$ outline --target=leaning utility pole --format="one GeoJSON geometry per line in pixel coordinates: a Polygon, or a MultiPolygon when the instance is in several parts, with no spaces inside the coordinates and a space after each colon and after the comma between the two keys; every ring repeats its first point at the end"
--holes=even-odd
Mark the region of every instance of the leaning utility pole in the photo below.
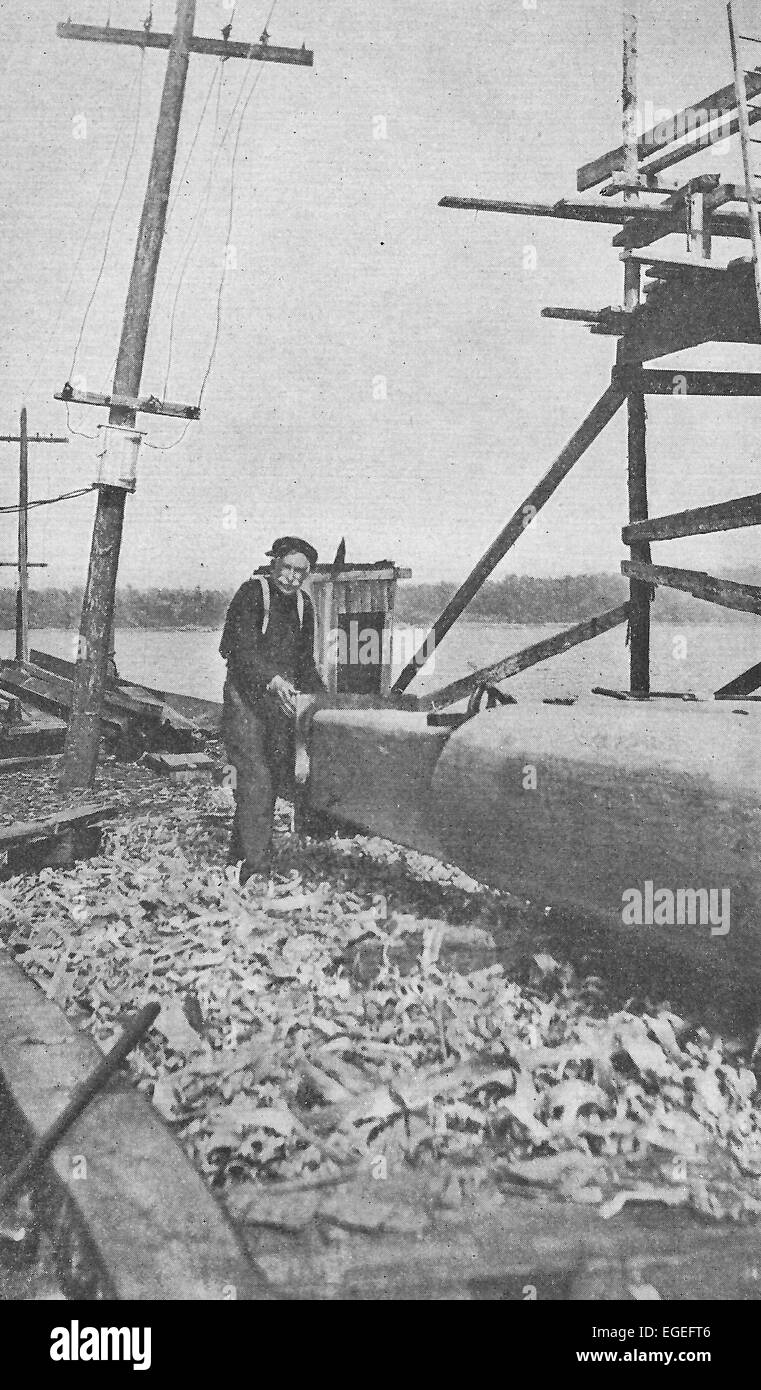
{"type": "MultiPolygon", "coordinates": [[[[151,396],[141,401],[139,394],[155,283],[164,233],[190,55],[201,52],[221,58],[240,57],[311,67],[312,52],[271,47],[265,30],[258,44],[230,44],[227,25],[221,41],[193,37],[197,0],[178,0],[173,35],[152,33],[148,21],[142,31],[64,23],[57,30],[62,37],[170,50],[151,165],[126,305],[112,393],[111,397],[88,397],[86,403],[110,406],[105,450],[113,439],[115,452],[131,455],[124,476],[112,468],[102,466],[86,590],[84,596],[74,688],[61,783],[64,790],[92,786],[97,765],[101,715],[106,682],[108,652],[127,492],[133,490],[139,435],[135,430],[137,411],[199,417],[198,409],[161,403],[151,396]]],[[[79,396],[68,383],[59,398],[76,401],[79,396]]]]}
{"type": "Polygon", "coordinates": [[[13,567],[18,569],[18,581],[16,607],[16,632],[15,659],[20,662],[29,662],[29,600],[28,569],[33,568],[48,568],[45,563],[29,563],[28,555],[28,443],[68,445],[68,438],[34,435],[30,441],[28,430],[27,409],[23,406],[20,417],[20,431],[18,436],[0,436],[0,443],[16,443],[20,444],[19,464],[18,547],[17,561],[0,562],[0,568],[13,567]]]}

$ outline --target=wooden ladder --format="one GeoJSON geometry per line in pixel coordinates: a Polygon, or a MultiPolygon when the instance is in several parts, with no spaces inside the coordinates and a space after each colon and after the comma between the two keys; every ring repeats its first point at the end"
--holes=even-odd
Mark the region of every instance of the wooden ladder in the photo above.
{"type": "Polygon", "coordinates": [[[761,144],[761,140],[752,138],[746,82],[749,72],[742,60],[741,44],[761,44],[761,37],[739,34],[735,18],[733,0],[729,1],[728,8],[729,32],[733,63],[739,125],[753,259],[755,286],[760,322],[761,318],[761,228],[758,205],[758,187],[752,163],[751,144],[761,144]]]}

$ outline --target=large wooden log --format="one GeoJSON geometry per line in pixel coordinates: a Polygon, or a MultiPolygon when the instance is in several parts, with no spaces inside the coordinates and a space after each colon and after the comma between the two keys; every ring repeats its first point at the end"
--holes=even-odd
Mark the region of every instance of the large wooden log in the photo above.
{"type": "Polygon", "coordinates": [[[760,711],[748,702],[742,719],[725,706],[667,701],[655,705],[591,700],[571,708],[523,705],[483,713],[451,733],[427,728],[424,716],[399,713],[320,711],[313,724],[309,804],[346,824],[454,863],[481,881],[531,901],[571,909],[582,923],[605,931],[611,962],[629,952],[643,960],[665,991],[667,977],[678,986],[686,962],[695,978],[725,973],[732,1019],[746,1021],[757,1006],[761,975],[761,880],[757,852],[761,823],[761,767],[757,755],[760,711]],[[643,923],[624,924],[624,907],[636,908],[635,895],[640,894],[643,923]],[[677,924],[682,889],[684,926],[677,924]],[[672,894],[673,926],[667,895],[672,894]]]}
{"type": "Polygon", "coordinates": [[[654,707],[638,704],[536,709],[522,706],[490,712],[464,725],[452,735],[435,771],[432,791],[439,832],[447,856],[479,879],[531,899],[565,905],[595,920],[605,919],[612,929],[611,950],[637,945],[657,961],[677,953],[710,970],[728,969],[739,997],[757,989],[761,976],[761,877],[756,849],[761,828],[761,769],[757,755],[759,728],[755,707],[742,719],[712,705],[667,703],[654,707]],[[716,894],[716,908],[729,902],[729,921],[688,925],[624,925],[623,913],[633,891],[642,894],[643,918],[647,918],[648,894],[683,889],[716,894]]]}
{"type": "Polygon", "coordinates": [[[372,710],[318,710],[312,725],[308,806],[347,825],[441,857],[443,852],[437,836],[430,799],[433,771],[450,732],[446,729],[429,727],[425,714],[372,710]]]}

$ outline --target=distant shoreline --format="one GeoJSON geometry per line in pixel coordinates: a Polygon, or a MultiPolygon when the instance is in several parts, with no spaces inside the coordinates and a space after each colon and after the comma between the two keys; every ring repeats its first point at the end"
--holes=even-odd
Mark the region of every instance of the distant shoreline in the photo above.
{"type": "MultiPolygon", "coordinates": [[[[489,582],[480,590],[460,620],[473,625],[509,625],[518,627],[571,626],[618,607],[629,598],[629,585],[621,575],[603,573],[546,577],[510,575],[501,580],[489,582]]],[[[128,587],[117,592],[115,624],[118,629],[221,632],[232,594],[225,590],[152,588],[140,589],[128,587]]],[[[706,604],[681,591],[658,588],[652,610],[653,621],[660,625],[728,625],[753,621],[755,615],[706,604]]],[[[400,583],[396,598],[396,622],[398,626],[430,627],[457,590],[453,583],[400,583]]],[[[47,629],[71,632],[79,630],[82,594],[78,589],[50,588],[30,592],[30,625],[33,630],[47,629]]],[[[15,587],[0,588],[0,631],[12,632],[15,628],[16,606],[15,587]]],[[[761,584],[761,568],[741,577],[747,583],[761,584]]]]}
{"type": "MultiPolygon", "coordinates": [[[[520,620],[503,616],[460,616],[456,624],[474,627],[554,628],[564,629],[587,620],[593,615],[584,614],[560,619],[530,619],[520,620]]],[[[653,615],[653,623],[662,627],[715,627],[717,623],[750,625],[757,620],[756,615],[720,609],[701,616],[653,615]]],[[[162,623],[154,621],[126,623],[116,621],[115,631],[135,631],[176,633],[181,632],[202,632],[221,635],[222,625],[162,623]]],[[[59,632],[74,636],[79,628],[79,621],[64,625],[42,621],[31,625],[30,640],[33,646],[35,631],[59,632]]],[[[432,627],[438,615],[439,614],[395,616],[395,627],[432,627]]],[[[16,625],[0,621],[0,632],[13,633],[16,625]]]]}

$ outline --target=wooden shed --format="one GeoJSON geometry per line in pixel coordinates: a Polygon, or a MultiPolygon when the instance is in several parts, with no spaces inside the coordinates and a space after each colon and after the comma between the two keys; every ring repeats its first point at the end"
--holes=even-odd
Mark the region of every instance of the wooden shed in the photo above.
{"type": "MultiPolygon", "coordinates": [[[[318,564],[305,585],[313,600],[316,618],[316,659],[330,694],[387,695],[391,686],[395,599],[398,580],[411,578],[412,570],[398,568],[393,561],[383,560],[378,562],[349,564],[334,573],[334,567],[328,564],[318,564]]],[[[268,567],[262,567],[257,573],[268,574],[268,567]]]]}

